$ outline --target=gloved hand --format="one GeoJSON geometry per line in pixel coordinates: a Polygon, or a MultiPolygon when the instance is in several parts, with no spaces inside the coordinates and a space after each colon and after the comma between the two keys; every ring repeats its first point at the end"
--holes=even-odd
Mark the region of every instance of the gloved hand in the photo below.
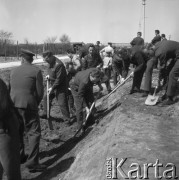
{"type": "Polygon", "coordinates": [[[132,73],[131,71],[130,77],[132,77],[133,79],[134,75],[134,70],[132,73]]]}
{"type": "Polygon", "coordinates": [[[101,84],[102,83],[98,84],[99,90],[99,91],[103,91],[103,88],[101,84]]]}
{"type": "Polygon", "coordinates": [[[122,83],[126,80],[124,78],[121,78],[120,82],[122,83]]]}
{"type": "Polygon", "coordinates": [[[53,87],[49,88],[47,93],[50,94],[52,92],[52,88],[53,87]]]}
{"type": "Polygon", "coordinates": [[[84,109],[86,109],[86,113],[87,115],[90,111],[91,110],[87,107],[84,109]]]}
{"type": "Polygon", "coordinates": [[[47,80],[49,80],[50,76],[48,75],[44,78],[47,80]]]}

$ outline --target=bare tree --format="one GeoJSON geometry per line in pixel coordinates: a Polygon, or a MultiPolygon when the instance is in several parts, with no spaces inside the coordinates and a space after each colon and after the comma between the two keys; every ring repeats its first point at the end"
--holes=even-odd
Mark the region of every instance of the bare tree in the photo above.
{"type": "Polygon", "coordinates": [[[59,40],[63,43],[69,43],[70,41],[70,37],[68,35],[64,34],[60,37],[60,39],[59,40]]]}
{"type": "Polygon", "coordinates": [[[11,32],[6,31],[2,30],[0,30],[0,43],[6,43],[10,44],[12,41],[13,33],[11,32]]]}
{"type": "Polygon", "coordinates": [[[29,43],[29,42],[28,38],[24,38],[24,44],[28,45],[29,43]]]}
{"type": "Polygon", "coordinates": [[[55,43],[56,39],[57,41],[57,36],[53,36],[51,37],[47,37],[44,41],[44,43],[51,43],[49,44],[54,43],[55,43]]]}

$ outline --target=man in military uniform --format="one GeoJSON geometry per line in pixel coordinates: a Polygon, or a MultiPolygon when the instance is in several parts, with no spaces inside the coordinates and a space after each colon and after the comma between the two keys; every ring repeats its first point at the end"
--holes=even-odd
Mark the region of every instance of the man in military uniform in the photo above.
{"type": "Polygon", "coordinates": [[[20,127],[21,149],[21,158],[23,162],[26,156],[24,151],[24,147],[23,136],[25,130],[28,136],[29,144],[29,153],[27,158],[26,167],[31,171],[39,171],[43,170],[47,166],[39,164],[39,146],[41,133],[39,116],[38,115],[38,106],[41,101],[43,97],[44,90],[43,89],[43,79],[42,74],[40,69],[32,64],[33,60],[33,56],[35,56],[35,54],[27,50],[22,49],[20,54],[22,58],[20,66],[12,70],[10,74],[10,94],[15,107],[18,113],[18,117],[20,121],[20,127]]]}
{"type": "Polygon", "coordinates": [[[76,114],[78,126],[79,129],[82,125],[83,121],[83,107],[85,107],[88,114],[90,107],[94,101],[93,90],[93,85],[98,83],[100,81],[101,75],[101,71],[96,68],[91,68],[84,71],[78,72],[75,77],[73,81],[70,82],[70,85],[72,93],[73,94],[76,111],[76,114]]]}
{"type": "Polygon", "coordinates": [[[161,42],[156,44],[154,51],[155,53],[155,57],[158,58],[159,58],[160,70],[161,71],[166,68],[167,63],[169,59],[175,59],[176,61],[174,65],[169,74],[168,87],[167,85],[166,97],[165,99],[162,103],[162,105],[169,105],[174,103],[174,99],[177,84],[177,80],[179,76],[179,42],[168,40],[166,41],[161,41],[161,42]]]}
{"type": "Polygon", "coordinates": [[[136,37],[130,42],[131,46],[139,46],[142,50],[142,48],[144,45],[144,39],[140,36],[142,36],[142,33],[141,32],[137,32],[137,37],[136,37]]]}
{"type": "MultiPolygon", "coordinates": [[[[44,62],[45,60],[48,64],[49,65],[47,78],[50,80],[51,86],[49,89],[49,93],[50,105],[51,108],[51,103],[54,98],[56,97],[57,100],[60,107],[61,112],[63,117],[63,120],[68,124],[70,124],[70,115],[68,106],[67,95],[68,88],[67,81],[67,73],[64,65],[61,60],[58,59],[58,63],[55,56],[54,57],[51,51],[45,51],[43,54],[44,62]]],[[[47,118],[47,92],[46,92],[43,99],[43,111],[40,115],[41,118],[47,118]]]]}

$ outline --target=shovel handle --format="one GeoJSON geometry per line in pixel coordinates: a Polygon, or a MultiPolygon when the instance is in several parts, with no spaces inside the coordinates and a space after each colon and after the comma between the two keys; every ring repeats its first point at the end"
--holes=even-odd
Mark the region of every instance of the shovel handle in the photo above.
{"type": "Polygon", "coordinates": [[[53,130],[53,125],[50,119],[50,113],[49,100],[49,95],[48,91],[49,87],[49,79],[47,79],[47,118],[50,131],[51,130],[53,130]]]}
{"type": "Polygon", "coordinates": [[[107,95],[106,96],[103,100],[105,100],[114,92],[120,87],[125,84],[126,81],[131,78],[132,72],[122,83],[118,84],[117,85],[111,92],[107,95]]]}
{"type": "Polygon", "coordinates": [[[156,86],[153,94],[153,98],[156,94],[156,93],[158,86],[156,86]]]}

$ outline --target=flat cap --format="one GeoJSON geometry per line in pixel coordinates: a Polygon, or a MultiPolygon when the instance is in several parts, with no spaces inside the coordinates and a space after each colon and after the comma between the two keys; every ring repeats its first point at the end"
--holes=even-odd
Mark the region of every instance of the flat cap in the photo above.
{"type": "Polygon", "coordinates": [[[53,55],[53,53],[49,50],[47,50],[42,53],[43,57],[49,56],[48,57],[53,55]]]}
{"type": "Polygon", "coordinates": [[[23,56],[24,55],[32,57],[36,55],[34,53],[30,51],[25,49],[21,49],[20,56],[23,56]]]}

